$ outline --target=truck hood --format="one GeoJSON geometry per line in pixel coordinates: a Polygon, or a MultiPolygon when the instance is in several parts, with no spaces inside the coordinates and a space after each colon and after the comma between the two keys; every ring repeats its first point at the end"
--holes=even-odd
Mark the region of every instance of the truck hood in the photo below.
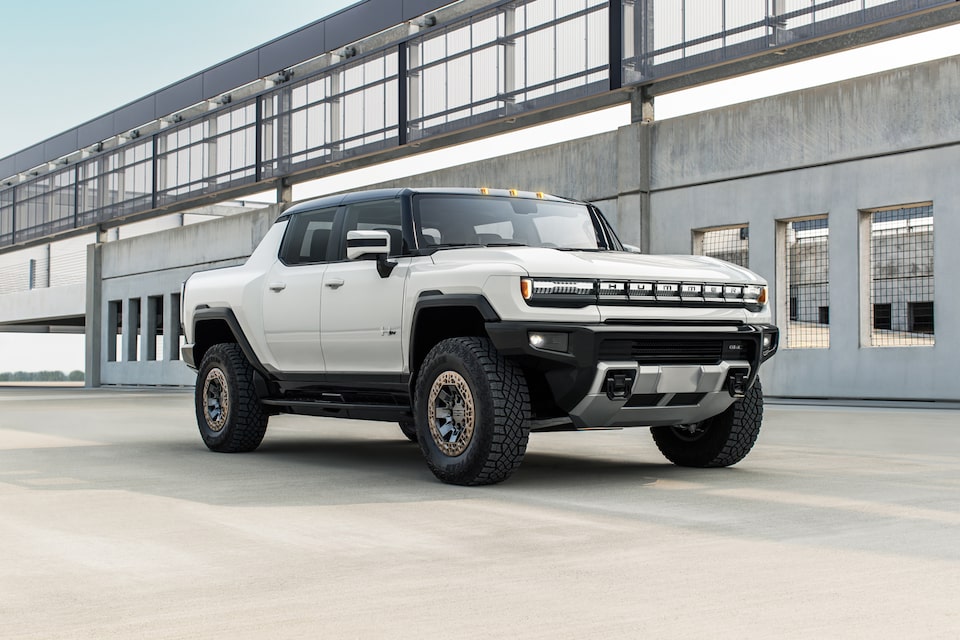
{"type": "Polygon", "coordinates": [[[728,282],[766,284],[765,280],[751,271],[730,263],[703,256],[677,255],[646,255],[624,252],[562,251],[548,248],[528,247],[466,247],[437,251],[432,257],[435,263],[444,265],[467,264],[473,265],[507,263],[518,267],[534,277],[573,278],[663,281],[667,282],[690,281],[713,283],[728,282]]]}

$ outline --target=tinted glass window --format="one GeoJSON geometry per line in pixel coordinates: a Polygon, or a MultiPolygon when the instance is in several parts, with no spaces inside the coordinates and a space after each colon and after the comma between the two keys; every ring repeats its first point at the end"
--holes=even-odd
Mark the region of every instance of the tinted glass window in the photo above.
{"type": "MultiPolygon", "coordinates": [[[[399,200],[393,199],[391,200],[366,202],[349,205],[346,210],[344,221],[344,238],[350,230],[386,230],[391,236],[390,250],[390,256],[406,255],[409,251],[403,242],[401,205],[399,200]]],[[[343,250],[341,258],[345,257],[345,248],[343,250]]]]}
{"type": "Polygon", "coordinates": [[[414,201],[415,216],[418,221],[421,247],[472,245],[490,246],[517,245],[562,248],[591,249],[606,248],[601,231],[586,206],[580,204],[513,198],[461,195],[430,195],[418,195],[414,201]]]}
{"type": "Polygon", "coordinates": [[[332,242],[332,229],[336,208],[317,210],[294,215],[289,223],[281,249],[281,258],[287,265],[320,263],[330,260],[330,249],[332,242]]]}

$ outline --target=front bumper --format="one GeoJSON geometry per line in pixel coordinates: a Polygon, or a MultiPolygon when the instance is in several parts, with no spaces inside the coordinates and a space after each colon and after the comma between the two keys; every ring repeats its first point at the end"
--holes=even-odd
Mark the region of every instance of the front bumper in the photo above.
{"type": "Polygon", "coordinates": [[[487,331],[500,353],[516,361],[523,367],[541,372],[557,408],[569,417],[577,428],[674,425],[698,422],[722,412],[754,384],[762,363],[776,352],[778,345],[778,329],[768,324],[721,325],[664,323],[639,325],[603,325],[579,326],[544,323],[497,322],[487,324],[487,331]],[[530,333],[566,334],[567,351],[554,351],[531,346],[530,333]]]}

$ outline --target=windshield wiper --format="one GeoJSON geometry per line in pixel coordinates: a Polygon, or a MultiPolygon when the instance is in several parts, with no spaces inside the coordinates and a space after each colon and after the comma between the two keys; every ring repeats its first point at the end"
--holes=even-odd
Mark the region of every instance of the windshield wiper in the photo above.
{"type": "Polygon", "coordinates": [[[494,243],[488,243],[484,246],[491,247],[506,247],[525,246],[529,246],[525,243],[519,242],[496,242],[494,243]]]}
{"type": "Polygon", "coordinates": [[[570,252],[574,251],[589,252],[605,252],[609,250],[605,248],[586,248],[564,247],[554,247],[556,250],[570,252]]]}

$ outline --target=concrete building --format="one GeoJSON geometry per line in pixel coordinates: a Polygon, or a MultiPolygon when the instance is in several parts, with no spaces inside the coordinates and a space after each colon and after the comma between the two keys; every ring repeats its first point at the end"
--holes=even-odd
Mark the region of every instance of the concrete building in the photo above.
{"type": "MultiPolygon", "coordinates": [[[[349,104],[336,84],[355,68],[347,57],[337,63],[344,73],[323,71],[297,85],[265,87],[251,102],[193,115],[199,133],[221,139],[224,129],[211,128],[214,121],[239,135],[258,122],[252,142],[269,161],[250,169],[210,161],[179,187],[162,181],[199,141],[186,139],[183,158],[172,148],[165,128],[153,133],[160,155],[131,160],[131,169],[150,161],[156,174],[151,198],[170,204],[203,202],[210,184],[223,184],[223,198],[273,186],[282,204],[225,218],[106,243],[103,232],[87,253],[85,287],[41,287],[4,295],[0,324],[54,323],[57,318],[82,318],[87,338],[87,371],[89,384],[191,384],[194,376],[177,360],[179,285],[191,271],[241,263],[288,200],[291,183],[478,136],[623,101],[632,101],[635,122],[616,131],[407,178],[389,184],[417,186],[465,185],[518,186],[596,202],[626,241],[656,253],[705,253],[743,264],[769,278],[777,321],[784,331],[783,349],[765,371],[765,392],[778,396],[959,400],[951,369],[960,355],[960,339],[945,329],[960,310],[960,296],[947,284],[960,267],[960,256],[949,247],[960,232],[960,197],[955,192],[951,168],[960,160],[960,115],[953,107],[960,99],[960,59],[947,59],[661,122],[654,119],[652,92],[677,88],[672,76],[625,89],[634,43],[625,38],[617,51],[623,76],[596,83],[589,56],[573,73],[578,79],[569,90],[558,75],[543,81],[503,77],[519,99],[484,111],[484,99],[468,104],[437,103],[423,83],[430,69],[444,69],[443,78],[452,78],[451,60],[430,57],[431,41],[441,35],[449,44],[464,27],[474,34],[473,56],[488,50],[517,54],[497,36],[505,28],[527,37],[547,27],[510,24],[531,14],[477,2],[449,7],[451,27],[403,35],[404,56],[394,59],[381,34],[367,62],[362,92],[386,82],[401,58],[420,71],[406,83],[404,128],[384,112],[359,107],[366,120],[352,132],[340,128],[336,148],[279,133],[298,130],[294,120],[348,123],[337,110],[349,104]]],[[[558,30],[581,19],[586,40],[616,31],[591,30],[590,18],[604,15],[605,3],[588,2],[569,15],[547,17],[555,46],[558,30]]],[[[137,219],[147,191],[135,189],[118,200],[137,219]]],[[[954,6],[923,14],[925,20],[960,21],[960,11],[954,6]]],[[[693,78],[708,63],[692,51],[683,75],[693,78]]],[[[868,28],[901,28],[922,17],[908,16],[868,28]]],[[[644,58],[672,69],[659,48],[644,58]]],[[[792,43],[802,52],[801,26],[796,26],[792,43]]],[[[56,214],[42,225],[56,225],[56,214]]]]}

